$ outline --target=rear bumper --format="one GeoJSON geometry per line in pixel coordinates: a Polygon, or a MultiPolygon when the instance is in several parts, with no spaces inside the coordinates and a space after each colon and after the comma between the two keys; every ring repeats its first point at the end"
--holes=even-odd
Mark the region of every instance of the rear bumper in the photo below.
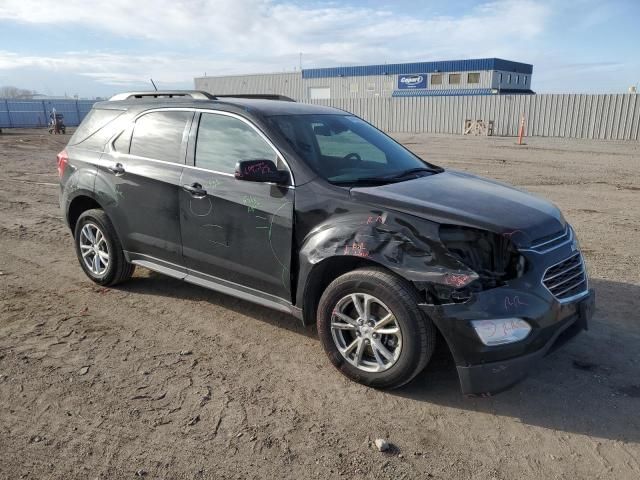
{"type": "Polygon", "coordinates": [[[589,290],[588,294],[576,301],[561,308],[552,308],[538,319],[526,318],[534,327],[534,331],[527,339],[508,346],[492,347],[483,347],[478,338],[472,339],[470,327],[464,328],[460,325],[469,321],[452,320],[458,325],[451,329],[452,319],[439,316],[434,319],[450,346],[456,362],[462,393],[466,395],[477,395],[484,396],[503,391],[523,379],[541,358],[565,343],[587,328],[595,307],[595,294],[593,290],[589,290]]]}

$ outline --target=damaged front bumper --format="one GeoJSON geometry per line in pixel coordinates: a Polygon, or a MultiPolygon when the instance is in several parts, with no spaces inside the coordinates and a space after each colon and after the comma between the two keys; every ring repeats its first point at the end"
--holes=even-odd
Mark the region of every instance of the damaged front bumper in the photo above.
{"type": "Polygon", "coordinates": [[[436,324],[449,346],[455,361],[463,395],[489,395],[506,389],[524,378],[535,363],[547,354],[587,328],[595,307],[595,292],[589,289],[573,301],[564,303],[557,301],[539,289],[529,290],[499,288],[478,294],[471,302],[460,304],[434,305],[420,304],[421,308],[436,324]],[[531,325],[532,329],[528,336],[520,341],[503,345],[487,346],[481,341],[472,325],[472,320],[513,317],[522,318],[531,325]]]}

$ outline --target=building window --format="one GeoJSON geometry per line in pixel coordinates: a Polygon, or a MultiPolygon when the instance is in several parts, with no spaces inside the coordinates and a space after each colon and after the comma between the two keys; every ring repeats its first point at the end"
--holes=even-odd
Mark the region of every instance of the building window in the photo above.
{"type": "Polygon", "coordinates": [[[431,77],[431,84],[434,85],[442,85],[443,79],[443,78],[442,74],[432,74],[431,77]]]}
{"type": "Polygon", "coordinates": [[[515,78],[515,84],[519,84],[519,75],[516,75],[515,78]]]}
{"type": "Polygon", "coordinates": [[[525,85],[526,87],[527,81],[527,77],[525,74],[523,77],[523,85],[525,85]]]}
{"type": "Polygon", "coordinates": [[[511,84],[511,74],[508,74],[507,77],[507,84],[511,84]]]}
{"type": "Polygon", "coordinates": [[[461,74],[449,74],[449,84],[460,84],[461,82],[461,74]]]}
{"type": "Polygon", "coordinates": [[[472,73],[468,73],[467,79],[467,83],[472,84],[476,84],[480,83],[480,73],[476,72],[472,73]]]}
{"type": "Polygon", "coordinates": [[[501,73],[499,73],[498,82],[500,84],[502,84],[503,78],[503,74],[501,73]]]}

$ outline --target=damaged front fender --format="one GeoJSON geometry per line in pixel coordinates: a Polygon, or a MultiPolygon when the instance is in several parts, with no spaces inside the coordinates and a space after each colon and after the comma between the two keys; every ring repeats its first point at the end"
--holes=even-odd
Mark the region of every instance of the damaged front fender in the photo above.
{"type": "Polygon", "coordinates": [[[379,265],[414,283],[419,290],[428,290],[431,286],[438,285],[450,290],[463,286],[478,278],[477,274],[451,254],[439,239],[439,224],[405,214],[373,209],[333,215],[310,230],[303,240],[299,252],[299,285],[297,290],[299,305],[304,303],[308,285],[314,276],[314,270],[329,258],[344,257],[351,259],[361,259],[363,263],[379,265]]]}

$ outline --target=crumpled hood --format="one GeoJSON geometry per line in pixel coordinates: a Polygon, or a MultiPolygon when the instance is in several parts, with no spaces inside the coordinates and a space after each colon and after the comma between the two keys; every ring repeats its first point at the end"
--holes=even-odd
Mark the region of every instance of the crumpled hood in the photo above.
{"type": "Polygon", "coordinates": [[[500,234],[507,234],[517,231],[523,232],[522,244],[562,231],[566,223],[559,209],[548,201],[505,184],[455,170],[447,170],[441,173],[402,182],[373,187],[356,187],[351,190],[351,195],[356,199],[375,205],[383,210],[388,208],[403,212],[440,223],[464,225],[488,230],[500,234]]]}

